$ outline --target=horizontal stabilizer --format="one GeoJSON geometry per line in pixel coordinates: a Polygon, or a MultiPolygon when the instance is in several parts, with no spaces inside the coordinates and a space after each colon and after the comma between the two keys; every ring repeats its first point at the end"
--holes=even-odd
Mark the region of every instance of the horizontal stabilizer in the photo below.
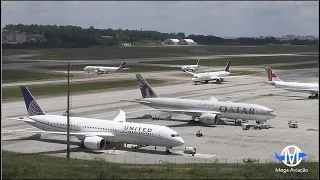
{"type": "Polygon", "coordinates": [[[114,118],[114,121],[121,122],[126,122],[126,113],[120,109],[119,111],[120,111],[118,115],[114,118]]]}
{"type": "Polygon", "coordinates": [[[23,118],[6,118],[4,119],[13,120],[19,121],[30,122],[36,122],[26,117],[21,117],[23,118]]]}

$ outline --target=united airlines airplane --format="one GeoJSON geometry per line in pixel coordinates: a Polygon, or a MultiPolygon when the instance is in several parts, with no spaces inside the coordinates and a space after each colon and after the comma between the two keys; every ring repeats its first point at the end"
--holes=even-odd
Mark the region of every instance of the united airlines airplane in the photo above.
{"type": "MultiPolygon", "coordinates": [[[[126,114],[121,109],[119,113],[113,120],[103,120],[90,118],[70,117],[70,121],[69,125],[70,131],[70,135],[75,137],[81,141],[80,146],[90,149],[97,150],[104,149],[107,142],[119,142],[140,145],[149,145],[166,147],[166,154],[170,153],[170,149],[176,146],[180,146],[184,144],[184,140],[180,137],[178,133],[168,127],[148,124],[126,122],[126,114]]],[[[26,87],[21,86],[21,89],[29,116],[21,119],[13,119],[23,121],[42,130],[43,131],[25,131],[23,132],[37,133],[58,134],[63,135],[67,134],[67,116],[51,115],[47,114],[42,110],[26,87]]]]}
{"type": "Polygon", "coordinates": [[[190,99],[168,98],[159,97],[148,83],[140,74],[136,74],[136,76],[141,93],[142,97],[141,99],[137,99],[133,101],[129,100],[121,100],[124,101],[138,103],[148,106],[161,111],[169,113],[182,114],[192,116],[190,123],[194,123],[196,121],[200,122],[204,124],[212,125],[217,124],[220,118],[224,118],[236,120],[255,120],[258,122],[263,122],[267,120],[272,119],[276,117],[276,115],[272,109],[259,105],[255,104],[245,103],[237,103],[229,101],[220,101],[213,97],[209,100],[194,100],[190,99]]]}
{"type": "Polygon", "coordinates": [[[281,88],[288,91],[297,92],[305,92],[309,93],[314,96],[309,96],[309,98],[318,98],[319,88],[319,84],[317,83],[307,83],[291,82],[287,82],[283,81],[274,73],[270,67],[267,67],[266,70],[268,76],[269,84],[270,84],[278,88],[281,88]]]}

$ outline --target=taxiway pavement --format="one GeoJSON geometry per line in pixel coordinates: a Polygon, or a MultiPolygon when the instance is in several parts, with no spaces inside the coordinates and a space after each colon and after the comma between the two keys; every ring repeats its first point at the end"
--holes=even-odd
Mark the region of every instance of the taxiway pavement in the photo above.
{"type": "MultiPolygon", "coordinates": [[[[77,148],[77,140],[72,138],[71,157],[86,159],[92,159],[98,156],[110,162],[124,163],[155,164],[167,162],[174,163],[207,163],[216,161],[221,162],[242,162],[242,158],[256,158],[263,162],[276,160],[273,156],[275,152],[280,153],[286,145],[295,145],[308,155],[309,160],[319,161],[319,138],[318,134],[319,114],[319,99],[308,99],[308,94],[302,93],[295,93],[277,89],[267,84],[265,74],[248,76],[230,78],[225,82],[221,84],[212,83],[199,85],[194,85],[187,76],[178,84],[153,87],[154,91],[162,97],[169,97],[190,98],[208,100],[213,96],[220,100],[227,100],[238,102],[256,103],[273,109],[278,116],[267,123],[274,127],[269,129],[243,131],[241,126],[231,125],[219,125],[207,127],[191,125],[187,123],[190,117],[177,115],[173,115],[173,121],[157,121],[142,117],[147,114],[157,114],[157,111],[147,111],[148,107],[138,104],[119,101],[123,100],[131,100],[141,97],[139,89],[135,86],[131,89],[100,91],[96,93],[72,95],[72,111],[75,116],[96,118],[108,120],[112,120],[121,109],[127,113],[127,121],[165,125],[177,131],[185,141],[185,146],[172,148],[173,155],[164,155],[165,147],[157,147],[156,152],[153,146],[136,149],[130,147],[105,150],[100,154],[90,153],[81,149],[77,148]],[[194,157],[181,153],[182,149],[188,146],[197,147],[197,153],[194,157]],[[289,128],[288,120],[297,120],[300,128],[289,128]],[[205,137],[200,137],[195,136],[197,130],[201,130],[205,137]]],[[[40,139],[37,135],[20,132],[16,132],[12,134],[2,134],[2,149],[27,153],[40,153],[58,156],[66,156],[66,137],[55,135],[41,135],[40,139]]],[[[2,102],[2,132],[6,131],[33,128],[23,122],[5,119],[11,117],[21,117],[27,114],[24,102],[22,98],[16,101],[2,102]]],[[[61,115],[66,109],[66,96],[46,97],[41,98],[35,97],[38,103],[47,113],[61,115]]],[[[290,79],[294,77],[299,81],[318,82],[318,76],[314,75],[317,71],[298,70],[294,72],[285,71],[287,75],[281,79],[290,79]]],[[[153,76],[162,76],[160,74],[141,74],[146,78],[153,76]]],[[[278,72],[279,75],[284,73],[278,72]]]]}

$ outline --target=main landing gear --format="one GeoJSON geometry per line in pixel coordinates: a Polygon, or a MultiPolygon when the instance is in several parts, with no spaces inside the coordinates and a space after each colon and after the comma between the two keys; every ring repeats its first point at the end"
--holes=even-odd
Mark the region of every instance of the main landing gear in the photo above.
{"type": "Polygon", "coordinates": [[[85,147],[84,144],[84,140],[80,140],[79,146],[80,148],[84,148],[85,147]]]}
{"type": "Polygon", "coordinates": [[[196,124],[200,122],[199,119],[199,117],[192,117],[192,119],[188,121],[188,124],[196,124]]]}
{"type": "Polygon", "coordinates": [[[170,148],[171,150],[172,148],[172,147],[166,147],[165,154],[171,154],[170,148]]]}
{"type": "Polygon", "coordinates": [[[318,97],[318,93],[312,96],[307,97],[310,99],[317,99],[318,97]]]}

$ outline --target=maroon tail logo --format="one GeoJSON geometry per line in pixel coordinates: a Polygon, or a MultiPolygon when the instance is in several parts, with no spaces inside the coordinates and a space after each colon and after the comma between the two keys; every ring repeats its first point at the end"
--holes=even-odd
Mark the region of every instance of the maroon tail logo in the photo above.
{"type": "Polygon", "coordinates": [[[148,93],[151,98],[153,95],[154,95],[152,91],[151,91],[147,85],[142,85],[144,86],[141,86],[140,90],[143,98],[147,97],[148,93]]]}

